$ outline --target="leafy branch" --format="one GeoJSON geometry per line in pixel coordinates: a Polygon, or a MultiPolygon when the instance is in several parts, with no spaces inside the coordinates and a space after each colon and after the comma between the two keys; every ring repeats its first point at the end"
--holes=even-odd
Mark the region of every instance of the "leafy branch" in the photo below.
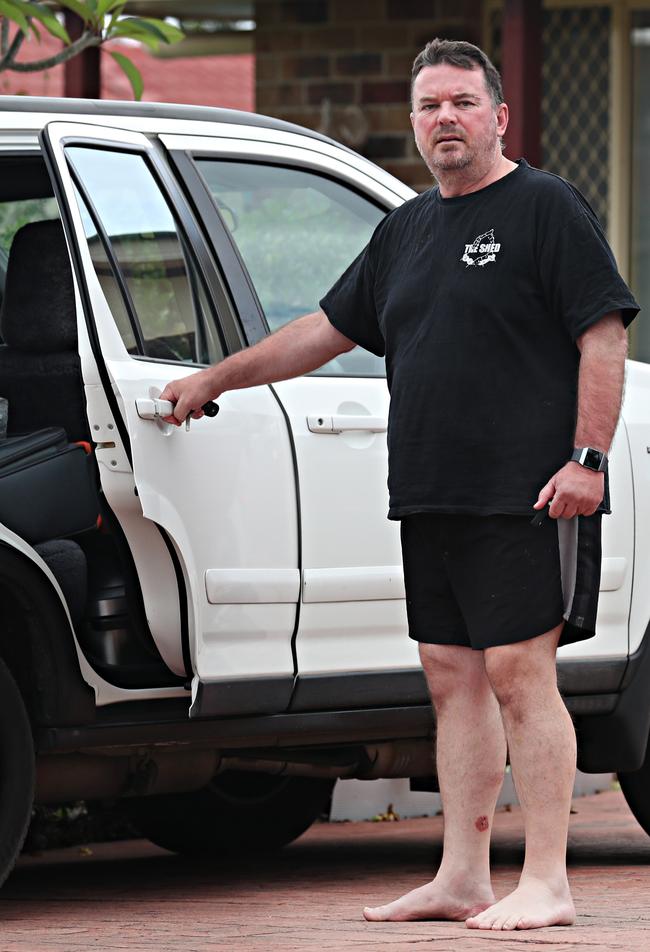
{"type": "MultiPolygon", "coordinates": [[[[129,39],[138,41],[156,52],[161,43],[172,44],[182,39],[184,35],[181,30],[158,18],[127,16],[123,15],[128,0],[59,0],[55,3],[50,0],[0,0],[0,71],[33,72],[44,70],[66,62],[90,47],[100,47],[111,39],[129,39]],[[25,40],[32,35],[40,43],[42,29],[64,43],[63,49],[52,56],[29,62],[19,62],[16,58],[25,40]],[[82,26],[81,35],[73,41],[55,11],[63,8],[79,16],[82,26]],[[16,32],[10,42],[10,25],[16,26],[16,32]]],[[[143,82],[139,71],[129,58],[122,53],[110,52],[111,56],[126,75],[136,99],[141,99],[143,82]]]]}

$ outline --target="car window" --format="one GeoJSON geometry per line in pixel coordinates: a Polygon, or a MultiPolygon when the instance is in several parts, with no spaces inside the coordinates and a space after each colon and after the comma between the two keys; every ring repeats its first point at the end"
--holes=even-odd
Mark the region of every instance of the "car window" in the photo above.
{"type": "Polygon", "coordinates": [[[86,204],[78,190],[75,187],[75,195],[81,214],[84,230],[93,264],[100,284],[127,351],[131,354],[135,355],[139,353],[138,342],[133,322],[128,312],[114,272],[103,243],[86,204]]]}
{"type": "Polygon", "coordinates": [[[58,206],[55,198],[50,197],[0,202],[0,301],[4,293],[4,288],[9,251],[15,234],[24,225],[32,222],[59,218],[58,206]]]}
{"type": "Polygon", "coordinates": [[[224,356],[204,289],[182,234],[158,185],[143,156],[139,154],[71,145],[65,150],[78,186],[77,194],[86,236],[97,275],[128,351],[155,358],[193,363],[215,363],[224,356]]]}
{"type": "MultiPolygon", "coordinates": [[[[307,170],[265,164],[197,158],[196,162],[207,184],[219,211],[236,244],[250,275],[271,331],[296,318],[317,309],[319,301],[366,244],[386,212],[347,186],[307,170]]],[[[327,375],[385,376],[385,361],[358,347],[322,367],[317,373],[327,375]]]]}

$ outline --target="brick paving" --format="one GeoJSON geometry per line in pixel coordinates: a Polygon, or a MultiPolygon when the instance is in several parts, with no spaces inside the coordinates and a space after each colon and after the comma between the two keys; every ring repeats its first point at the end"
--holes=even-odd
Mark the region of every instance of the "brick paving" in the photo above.
{"type": "MultiPolygon", "coordinates": [[[[592,950],[650,951],[650,840],[632,817],[619,791],[574,800],[569,849],[570,875],[579,915],[577,926],[515,933],[483,933],[466,929],[462,923],[367,923],[360,917],[362,905],[382,903],[430,878],[440,858],[442,822],[440,817],[381,823],[318,824],[293,845],[273,857],[220,864],[177,857],[142,841],[60,850],[22,858],[0,894],[0,952],[76,952],[122,950],[133,952],[209,952],[213,950],[343,952],[358,948],[372,952],[400,952],[420,947],[455,952],[572,952],[582,945],[592,950]]],[[[497,814],[493,838],[494,882],[498,898],[514,887],[523,853],[521,813],[515,808],[497,814]]]]}

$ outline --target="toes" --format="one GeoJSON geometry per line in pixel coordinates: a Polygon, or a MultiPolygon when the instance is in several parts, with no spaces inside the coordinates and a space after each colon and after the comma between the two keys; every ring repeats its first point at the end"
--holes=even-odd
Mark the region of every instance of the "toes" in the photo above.
{"type": "Polygon", "coordinates": [[[394,903],[377,907],[365,907],[363,910],[363,916],[368,921],[396,921],[402,917],[399,914],[399,908],[394,903]]]}
{"type": "Polygon", "coordinates": [[[383,917],[382,914],[383,907],[364,907],[363,912],[364,918],[368,921],[381,921],[383,917]]]}
{"type": "Polygon", "coordinates": [[[479,915],[466,920],[466,926],[475,929],[491,929],[495,918],[494,915],[487,916],[483,913],[479,915]]]}
{"type": "Polygon", "coordinates": [[[517,929],[521,920],[520,914],[515,914],[505,919],[502,928],[504,931],[508,931],[517,929]]]}

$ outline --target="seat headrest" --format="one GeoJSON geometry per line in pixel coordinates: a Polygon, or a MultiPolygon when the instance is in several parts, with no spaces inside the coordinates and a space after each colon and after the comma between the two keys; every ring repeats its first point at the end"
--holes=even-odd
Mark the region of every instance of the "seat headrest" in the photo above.
{"type": "Polygon", "coordinates": [[[4,297],[0,317],[0,332],[7,345],[18,350],[41,353],[77,350],[77,331],[74,292],[70,262],[61,221],[56,220],[27,223],[15,233],[8,258],[4,297]]]}

